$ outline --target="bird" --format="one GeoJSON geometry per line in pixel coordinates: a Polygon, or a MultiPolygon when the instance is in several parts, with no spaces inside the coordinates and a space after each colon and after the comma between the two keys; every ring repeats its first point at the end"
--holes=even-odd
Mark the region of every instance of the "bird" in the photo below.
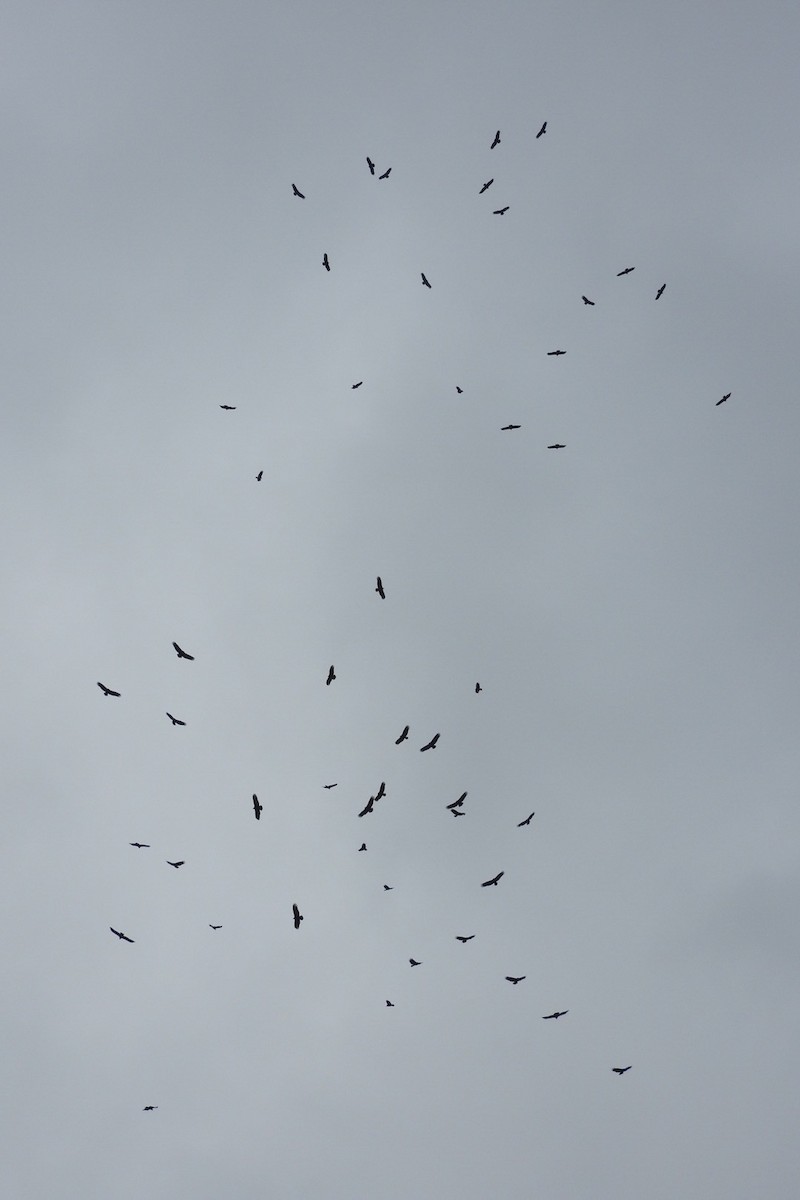
{"type": "Polygon", "coordinates": [[[504,215],[508,211],[510,206],[507,205],[497,210],[493,210],[493,215],[504,215]]]}
{"type": "Polygon", "coordinates": [[[362,843],[362,844],[359,848],[358,852],[363,852],[367,851],[367,848],[366,843],[362,843]]]}
{"type": "Polygon", "coordinates": [[[339,783],[329,783],[331,784],[323,785],[323,786],[325,790],[328,790],[334,788],[339,785],[337,784],[339,783]]]}
{"type": "Polygon", "coordinates": [[[226,404],[220,404],[219,406],[222,410],[231,411],[235,411],[237,406],[233,406],[226,404]]]}
{"type": "Polygon", "coordinates": [[[483,184],[479,192],[479,195],[484,193],[492,184],[494,182],[493,178],[483,184]]]}
{"type": "Polygon", "coordinates": [[[216,925],[210,924],[209,927],[213,930],[218,930],[222,928],[222,925],[216,925]]]}
{"type": "Polygon", "coordinates": [[[564,1010],[562,1011],[557,1011],[553,1013],[543,1017],[542,1019],[557,1019],[562,1016],[566,1014],[569,1010],[564,1010]]]}
{"type": "Polygon", "coordinates": [[[448,805],[446,807],[451,810],[460,807],[463,803],[468,793],[466,790],[459,798],[448,805]]]}
{"type": "Polygon", "coordinates": [[[504,876],[504,871],[500,871],[495,877],[489,879],[481,884],[482,887],[487,887],[492,885],[497,886],[498,882],[504,876]]]}
{"type": "Polygon", "coordinates": [[[188,659],[186,660],[194,661],[194,657],[186,652],[175,642],[172,642],[173,647],[176,651],[178,658],[188,659]]]}
{"type": "Polygon", "coordinates": [[[252,796],[254,812],[256,820],[260,820],[261,813],[263,809],[263,807],[258,800],[257,794],[253,794],[252,796]]]}
{"type": "Polygon", "coordinates": [[[456,385],[456,390],[458,394],[463,394],[463,390],[460,386],[456,385]]]}
{"type": "Polygon", "coordinates": [[[178,868],[185,864],[185,860],[175,861],[166,860],[167,864],[177,869],[178,868]]]}
{"type": "Polygon", "coordinates": [[[394,890],[393,886],[391,886],[384,884],[382,888],[386,891],[394,890]]]}
{"type": "Polygon", "coordinates": [[[363,380],[355,383],[351,385],[351,390],[355,390],[361,387],[363,383],[363,380]]]}
{"type": "Polygon", "coordinates": [[[406,725],[403,730],[400,736],[395,740],[395,744],[398,745],[408,738],[409,734],[409,727],[410,726],[406,725]]]}
{"type": "Polygon", "coordinates": [[[104,695],[107,696],[120,697],[121,693],[113,690],[102,683],[98,681],[97,686],[102,690],[104,695]]]}
{"type": "Polygon", "coordinates": [[[165,713],[171,720],[174,727],[176,725],[181,726],[185,726],[186,722],[177,718],[168,712],[165,713]]]}
{"type": "Polygon", "coordinates": [[[547,125],[547,121],[545,121],[536,135],[536,139],[540,138],[540,137],[546,133],[547,125]]]}
{"type": "Polygon", "coordinates": [[[378,178],[381,180],[388,179],[390,175],[392,168],[390,167],[382,174],[378,178]]]}
{"type": "Polygon", "coordinates": [[[501,427],[501,431],[507,431],[519,429],[522,427],[518,424],[508,424],[507,426],[501,427]]]}
{"type": "Polygon", "coordinates": [[[132,939],[123,933],[113,928],[114,927],[109,927],[112,933],[113,933],[119,938],[117,939],[123,940],[132,944],[134,943],[134,939],[132,939]]]}
{"type": "Polygon", "coordinates": [[[330,268],[329,259],[326,251],[323,256],[322,264],[326,270],[326,271],[330,272],[330,268]]]}
{"type": "Polygon", "coordinates": [[[143,1111],[146,1112],[155,1111],[158,1107],[159,1106],[150,1105],[146,1105],[148,1106],[144,1106],[143,1111]]]}
{"type": "Polygon", "coordinates": [[[557,349],[551,352],[547,352],[549,356],[562,356],[566,354],[566,351],[557,349]]]}
{"type": "Polygon", "coordinates": [[[548,449],[556,449],[566,448],[564,444],[555,443],[548,445],[548,449]]]}
{"type": "Polygon", "coordinates": [[[374,176],[375,172],[375,165],[373,161],[367,155],[366,160],[368,165],[370,173],[374,176]]]}
{"type": "Polygon", "coordinates": [[[581,296],[584,305],[594,306],[596,303],[584,295],[581,296]]]}
{"type": "Polygon", "coordinates": [[[376,802],[378,801],[386,795],[385,782],[386,781],[382,781],[378,790],[374,798],[376,802]]]}
{"type": "Polygon", "coordinates": [[[300,192],[296,185],[292,182],[292,190],[294,195],[299,198],[305,198],[304,194],[300,192]]]}
{"type": "Polygon", "coordinates": [[[329,686],[336,678],[333,664],[332,666],[331,664],[326,681],[326,686],[329,686]]]}
{"type": "Polygon", "coordinates": [[[431,285],[424,273],[421,273],[421,278],[423,286],[424,286],[430,289],[431,285]]]}
{"type": "Polygon", "coordinates": [[[386,1002],[386,1007],[395,1007],[395,1004],[387,999],[386,1002]]]}
{"type": "Polygon", "coordinates": [[[364,816],[373,812],[373,806],[375,801],[375,797],[371,796],[368,801],[364,808],[358,813],[359,818],[364,816]]]}
{"type": "Polygon", "coordinates": [[[466,944],[468,941],[473,939],[477,935],[456,935],[456,939],[463,944],[466,944]]]}
{"type": "Polygon", "coordinates": [[[716,402],[715,406],[718,406],[727,401],[730,397],[732,393],[727,393],[718,401],[716,402]]]}
{"type": "Polygon", "coordinates": [[[380,575],[377,578],[377,585],[375,590],[379,595],[381,599],[385,599],[385,593],[380,575]]]}
{"type": "Polygon", "coordinates": [[[532,819],[536,812],[532,812],[527,818],[522,821],[518,823],[517,827],[521,827],[529,825],[532,819]]]}
{"type": "Polygon", "coordinates": [[[665,290],[666,285],[664,282],[658,289],[655,297],[655,301],[659,299],[665,290]]]}
{"type": "Polygon", "coordinates": [[[437,733],[430,741],[420,748],[421,752],[427,751],[432,748],[436,748],[437,743],[441,734],[437,733]]]}
{"type": "Polygon", "coordinates": [[[261,482],[263,475],[263,470],[259,471],[259,472],[256,477],[255,477],[257,481],[261,482]]]}
{"type": "Polygon", "coordinates": [[[515,985],[524,980],[527,976],[517,977],[506,976],[505,979],[515,985]]]}
{"type": "Polygon", "coordinates": [[[296,930],[300,928],[300,924],[304,919],[303,915],[299,912],[298,904],[294,903],[292,907],[294,927],[296,930]]]}
{"type": "Polygon", "coordinates": [[[617,273],[617,277],[620,277],[632,272],[636,267],[627,267],[621,271],[617,273]]]}
{"type": "Polygon", "coordinates": [[[145,844],[134,842],[128,844],[132,847],[139,848],[150,848],[150,844],[145,844]]]}
{"type": "Polygon", "coordinates": [[[411,957],[409,960],[410,965],[413,967],[423,964],[419,961],[415,960],[411,957]]]}
{"type": "Polygon", "coordinates": [[[476,682],[475,687],[475,694],[478,694],[483,690],[479,682],[476,682]]]}
{"type": "Polygon", "coordinates": [[[490,145],[490,149],[494,149],[500,143],[501,139],[500,134],[500,130],[497,130],[494,139],[490,145]]]}
{"type": "Polygon", "coordinates": [[[453,808],[450,809],[452,816],[456,818],[465,816],[466,813],[458,809],[453,808]]]}
{"type": "Polygon", "coordinates": [[[631,1066],[628,1066],[624,1068],[617,1068],[619,1067],[612,1068],[612,1071],[620,1076],[631,1069],[631,1066]]]}

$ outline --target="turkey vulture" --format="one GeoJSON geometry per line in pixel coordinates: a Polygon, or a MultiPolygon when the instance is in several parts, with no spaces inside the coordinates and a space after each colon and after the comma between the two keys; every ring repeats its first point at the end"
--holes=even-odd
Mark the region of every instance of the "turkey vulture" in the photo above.
{"type": "Polygon", "coordinates": [[[143,1111],[147,1112],[154,1111],[158,1108],[158,1106],[150,1105],[146,1105],[148,1106],[144,1106],[143,1111]]]}
{"type": "Polygon", "coordinates": [[[332,666],[331,664],[326,681],[326,686],[330,685],[332,681],[336,680],[336,677],[333,664],[332,666]]]}
{"type": "Polygon", "coordinates": [[[176,642],[172,642],[173,647],[176,651],[178,658],[186,659],[194,662],[194,657],[183,650],[181,648],[176,642]]]}
{"type": "Polygon", "coordinates": [[[591,300],[584,295],[581,296],[584,305],[594,306],[595,302],[591,300]]]}
{"type": "Polygon", "coordinates": [[[507,205],[497,210],[493,210],[493,215],[504,215],[508,211],[510,206],[507,205]]]}
{"type": "Polygon", "coordinates": [[[339,783],[330,783],[332,784],[323,785],[324,789],[327,790],[334,788],[339,785],[337,784],[339,783]]]}
{"type": "Polygon", "coordinates": [[[506,431],[515,430],[521,428],[521,425],[517,424],[510,424],[501,428],[501,431],[506,431]]]}
{"type": "Polygon", "coordinates": [[[536,812],[532,812],[527,818],[522,821],[518,823],[517,827],[521,827],[529,825],[532,819],[536,812]]]}
{"type": "Polygon", "coordinates": [[[386,1007],[395,1007],[394,1003],[390,1001],[387,998],[386,1003],[386,1007]]]}
{"type": "Polygon", "coordinates": [[[216,925],[210,924],[209,927],[213,930],[218,930],[222,928],[222,926],[220,925],[216,925]]]}
{"type": "Polygon", "coordinates": [[[377,578],[377,585],[375,590],[379,595],[381,599],[385,599],[385,594],[380,575],[377,578]]]}
{"type": "Polygon", "coordinates": [[[98,680],[97,685],[103,692],[104,696],[109,696],[120,697],[120,693],[109,688],[98,680]]]}
{"type": "Polygon", "coordinates": [[[545,121],[536,136],[536,140],[539,138],[546,133],[547,121],[545,121]]]}
{"type": "Polygon", "coordinates": [[[292,190],[294,195],[299,198],[305,198],[304,194],[300,192],[296,185],[292,182],[292,190]]]}
{"type": "Polygon", "coordinates": [[[484,193],[492,184],[494,180],[492,179],[483,184],[479,192],[479,195],[484,193]]]}
{"type": "Polygon", "coordinates": [[[326,271],[330,272],[330,268],[329,259],[326,251],[323,256],[322,264],[326,270],[326,271]]]}
{"type": "Polygon", "coordinates": [[[543,1017],[542,1019],[557,1019],[562,1016],[566,1014],[569,1010],[564,1010],[562,1011],[557,1011],[553,1013],[543,1017]]]}
{"type": "Polygon", "coordinates": [[[371,175],[375,175],[375,165],[373,161],[367,155],[366,161],[368,165],[371,175]]]}
{"type": "Polygon", "coordinates": [[[299,911],[298,905],[295,903],[293,906],[293,920],[295,929],[300,929],[300,924],[304,918],[299,911]]]}
{"type": "Polygon", "coordinates": [[[169,860],[166,860],[168,865],[170,865],[176,869],[180,867],[185,864],[185,860],[182,860],[173,862],[169,860]]]}
{"type": "Polygon", "coordinates": [[[375,801],[375,797],[371,796],[368,801],[364,808],[358,813],[359,818],[364,816],[373,812],[373,806],[375,801]]]}
{"type": "Polygon", "coordinates": [[[566,351],[560,350],[556,350],[551,352],[547,352],[549,356],[562,356],[566,354],[566,351]]]}
{"type": "Polygon", "coordinates": [[[358,852],[363,852],[367,851],[367,847],[365,843],[362,843],[362,844],[359,848],[358,852]]]}
{"type": "Polygon", "coordinates": [[[727,393],[718,401],[716,402],[715,406],[718,406],[727,401],[730,397],[732,393],[727,393]]]}
{"type": "Polygon", "coordinates": [[[453,817],[457,818],[462,817],[467,814],[460,810],[455,808],[450,809],[453,817]]]}
{"type": "Polygon", "coordinates": [[[478,694],[483,690],[479,682],[476,682],[475,687],[475,693],[478,694]]]}
{"type": "Polygon", "coordinates": [[[617,273],[617,277],[620,277],[632,272],[636,268],[632,267],[628,267],[617,273]]]}
{"type": "Polygon", "coordinates": [[[409,732],[409,727],[410,726],[406,725],[403,730],[399,738],[395,742],[396,745],[398,745],[408,738],[409,732]]]}
{"type": "Polygon", "coordinates": [[[628,1066],[624,1068],[612,1068],[613,1072],[621,1075],[630,1070],[632,1066],[628,1066]]]}
{"type": "Polygon", "coordinates": [[[227,404],[220,404],[219,406],[222,410],[231,411],[235,411],[237,406],[232,406],[227,404]]]}
{"type": "Polygon", "coordinates": [[[436,748],[437,743],[441,734],[437,733],[427,744],[420,748],[421,752],[427,751],[432,748],[436,748]]]}
{"type": "Polygon", "coordinates": [[[466,944],[468,941],[473,939],[477,935],[456,935],[456,939],[463,944],[466,944]]]}
{"type": "Polygon", "coordinates": [[[446,806],[449,809],[454,809],[460,807],[463,803],[468,793],[466,790],[458,799],[454,801],[450,804],[446,806]]]}
{"type": "Polygon", "coordinates": [[[391,167],[378,177],[381,180],[388,179],[392,169],[391,167]]]}
{"type": "Polygon", "coordinates": [[[363,384],[363,380],[357,382],[352,385],[351,386],[351,390],[355,390],[359,388],[363,384]]]}
{"type": "Polygon", "coordinates": [[[431,285],[428,280],[424,273],[421,273],[421,278],[423,286],[425,286],[430,289],[431,285]]]}
{"type": "Polygon", "coordinates": [[[515,985],[524,980],[527,976],[517,977],[506,976],[505,979],[515,985]]]}
{"type": "Polygon", "coordinates": [[[263,474],[263,470],[260,470],[256,477],[256,480],[260,482],[262,480],[263,474]]]}
{"type": "Polygon", "coordinates": [[[564,444],[555,443],[548,445],[547,449],[557,449],[566,448],[564,444]]]}
{"type": "Polygon", "coordinates": [[[133,944],[135,940],[130,938],[123,933],[117,930],[112,927],[109,927],[112,933],[113,933],[120,939],[133,944]]]}
{"type": "Polygon", "coordinates": [[[495,135],[494,139],[491,144],[489,149],[493,149],[500,143],[501,139],[500,134],[500,130],[498,130],[495,135]]]}
{"type": "Polygon", "coordinates": [[[487,887],[492,885],[497,886],[498,882],[504,876],[504,871],[500,871],[495,877],[491,878],[481,884],[482,887],[487,887]]]}
{"type": "Polygon", "coordinates": [[[186,722],[175,717],[167,711],[166,715],[171,719],[173,726],[185,726],[186,722]]]}
{"type": "Polygon", "coordinates": [[[258,800],[257,795],[253,793],[252,797],[255,819],[260,821],[260,817],[263,807],[258,800]]]}
{"type": "Polygon", "coordinates": [[[413,967],[423,964],[419,961],[415,960],[411,957],[409,960],[410,965],[413,967]]]}
{"type": "Polygon", "coordinates": [[[665,289],[666,285],[664,282],[659,288],[654,299],[658,300],[661,296],[665,289]]]}
{"type": "Polygon", "coordinates": [[[386,795],[385,782],[386,781],[382,781],[378,790],[374,798],[376,802],[378,801],[386,795]]]}
{"type": "Polygon", "coordinates": [[[458,394],[463,394],[463,390],[460,386],[456,385],[456,389],[458,394]]]}
{"type": "Polygon", "coordinates": [[[393,890],[395,889],[391,886],[385,884],[384,883],[383,888],[386,891],[393,890]]]}
{"type": "Polygon", "coordinates": [[[136,842],[128,844],[136,848],[150,848],[150,844],[144,844],[136,842]]]}

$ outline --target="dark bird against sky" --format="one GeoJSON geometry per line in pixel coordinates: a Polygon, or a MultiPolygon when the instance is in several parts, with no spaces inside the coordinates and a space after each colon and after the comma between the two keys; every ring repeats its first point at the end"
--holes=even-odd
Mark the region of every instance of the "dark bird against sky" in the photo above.
{"type": "Polygon", "coordinates": [[[361,387],[363,383],[363,380],[355,383],[351,385],[351,390],[355,390],[361,387]]]}
{"type": "Polygon", "coordinates": [[[424,286],[430,289],[431,285],[424,273],[421,273],[421,278],[423,286],[424,286]]]}
{"type": "Polygon", "coordinates": [[[612,1068],[613,1072],[619,1075],[623,1075],[623,1074],[631,1069],[631,1065],[624,1068],[612,1068]]]}
{"type": "Polygon", "coordinates": [[[719,406],[728,400],[733,393],[727,393],[718,401],[716,402],[715,406],[719,406]]]}
{"type": "Polygon", "coordinates": [[[500,134],[500,130],[497,130],[494,138],[490,146],[490,149],[494,149],[500,143],[501,139],[500,134]]]}
{"type": "Polygon", "coordinates": [[[176,642],[172,642],[173,647],[176,651],[178,658],[185,659],[190,661],[194,661],[194,657],[183,650],[176,642]]]}
{"type": "Polygon", "coordinates": [[[305,198],[304,194],[300,192],[296,185],[292,182],[292,190],[294,195],[299,198],[305,198]]]}
{"type": "Polygon", "coordinates": [[[213,930],[218,930],[222,928],[222,925],[216,925],[210,924],[209,927],[213,930]]]}
{"type": "Polygon", "coordinates": [[[510,206],[507,205],[497,210],[493,210],[493,215],[504,215],[508,211],[510,206]]]}
{"type": "Polygon", "coordinates": [[[547,125],[547,121],[545,121],[536,135],[536,139],[540,138],[540,137],[546,133],[547,125]]]}
{"type": "Polygon", "coordinates": [[[375,590],[381,599],[385,599],[385,593],[380,575],[377,578],[377,584],[375,590]]]}
{"type": "Polygon", "coordinates": [[[180,867],[185,864],[185,860],[175,861],[166,860],[168,865],[169,865],[176,869],[180,867]]]}
{"type": "Polygon", "coordinates": [[[562,356],[566,354],[566,351],[558,349],[551,352],[547,352],[549,356],[562,356]]]}
{"type": "Polygon", "coordinates": [[[509,424],[501,428],[501,431],[510,431],[520,429],[522,425],[516,424],[509,424]]]}
{"type": "Polygon", "coordinates": [[[396,739],[395,744],[398,745],[407,739],[409,735],[409,727],[410,726],[406,725],[403,730],[400,736],[396,739]]]}
{"type": "Polygon", "coordinates": [[[617,273],[617,277],[620,277],[632,272],[636,267],[626,267],[626,268],[617,273]]]}
{"type": "Polygon", "coordinates": [[[326,251],[323,256],[322,264],[326,270],[326,271],[330,272],[330,268],[329,259],[326,251]]]}
{"type": "Polygon", "coordinates": [[[584,305],[594,306],[596,303],[584,295],[581,296],[584,305]]]}
{"type": "Polygon", "coordinates": [[[263,474],[263,470],[260,470],[256,477],[256,480],[260,482],[262,480],[263,474]]]}
{"type": "Polygon", "coordinates": [[[550,445],[546,448],[555,450],[565,448],[565,444],[555,443],[550,445]]]}
{"type": "Polygon", "coordinates": [[[366,160],[370,173],[373,177],[375,173],[375,165],[373,161],[367,156],[366,160]]]}
{"type": "Polygon", "coordinates": [[[515,985],[524,980],[527,976],[517,977],[506,976],[505,979],[515,985]]]}
{"type": "Polygon", "coordinates": [[[235,411],[237,407],[227,404],[220,404],[219,406],[222,410],[229,411],[235,411]]]}
{"type": "Polygon", "coordinates": [[[255,819],[260,821],[261,812],[263,811],[263,807],[258,799],[257,794],[252,794],[253,807],[254,811],[255,819]]]}
{"type": "Polygon", "coordinates": [[[493,178],[483,184],[479,192],[479,195],[484,193],[494,182],[493,178]]]}
{"type": "Polygon", "coordinates": [[[328,686],[337,678],[334,669],[334,665],[331,665],[329,669],[328,675],[326,681],[326,686],[328,686]]]}
{"type": "Polygon", "coordinates": [[[536,812],[532,812],[527,818],[518,823],[517,827],[521,827],[529,825],[532,819],[536,812]]]}
{"type": "Polygon", "coordinates": [[[185,726],[186,722],[173,716],[170,712],[166,712],[166,714],[170,719],[174,727],[175,726],[185,726]]]}
{"type": "Polygon", "coordinates": [[[665,290],[666,285],[664,282],[658,289],[655,298],[657,300],[659,299],[665,290]]]}
{"type": "Polygon", "coordinates": [[[423,752],[436,747],[440,734],[436,733],[431,740],[419,749],[423,752]]]}
{"type": "Polygon", "coordinates": [[[132,939],[123,933],[113,928],[114,927],[109,927],[112,933],[113,933],[119,938],[117,939],[123,940],[132,944],[134,943],[134,939],[132,939]]]}
{"type": "Polygon", "coordinates": [[[334,788],[338,786],[338,783],[329,783],[331,784],[323,785],[323,786],[325,790],[329,790],[334,788]]]}
{"type": "Polygon", "coordinates": [[[304,920],[304,916],[299,911],[298,905],[296,903],[292,905],[293,917],[293,923],[296,930],[300,928],[300,923],[304,920]]]}
{"type": "Polygon", "coordinates": [[[562,1016],[566,1014],[569,1010],[564,1010],[562,1011],[557,1011],[542,1018],[548,1020],[553,1019],[557,1019],[562,1016]]]}
{"type": "Polygon", "coordinates": [[[475,687],[475,693],[478,694],[483,690],[479,682],[476,682],[475,687]]]}
{"type": "Polygon", "coordinates": [[[476,935],[456,935],[456,940],[464,944],[473,939],[476,935]]]}
{"type": "Polygon", "coordinates": [[[362,843],[360,847],[359,848],[358,852],[365,852],[367,851],[367,847],[366,843],[362,843]]]}
{"type": "Polygon", "coordinates": [[[150,848],[150,844],[144,844],[136,842],[132,842],[134,843],[129,843],[130,846],[137,848],[150,848]]]}
{"type": "Polygon", "coordinates": [[[415,960],[411,957],[409,960],[410,965],[413,967],[423,964],[419,961],[415,960]]]}
{"type": "Polygon", "coordinates": [[[500,871],[497,875],[487,880],[480,885],[483,887],[493,886],[491,885],[497,886],[500,879],[504,876],[504,871],[500,871]]]}
{"type": "Polygon", "coordinates": [[[459,798],[446,806],[449,809],[454,809],[462,806],[469,792],[465,791],[459,798]]]}
{"type": "Polygon", "coordinates": [[[154,1111],[158,1108],[158,1106],[150,1105],[146,1105],[148,1106],[144,1106],[143,1111],[147,1112],[154,1111]]]}
{"type": "Polygon", "coordinates": [[[392,168],[390,167],[383,173],[378,177],[381,181],[382,180],[388,179],[391,173],[392,168]]]}
{"type": "Polygon", "coordinates": [[[104,696],[120,697],[121,694],[117,691],[115,691],[98,681],[97,685],[103,692],[104,696]]]}

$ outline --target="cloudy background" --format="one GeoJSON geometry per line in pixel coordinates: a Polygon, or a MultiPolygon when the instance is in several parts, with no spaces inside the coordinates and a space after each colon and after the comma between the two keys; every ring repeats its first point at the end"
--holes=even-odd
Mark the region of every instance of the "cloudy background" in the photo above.
{"type": "Polygon", "coordinates": [[[5,1194],[18,1197],[440,1200],[788,1196],[796,1186],[798,945],[797,642],[798,15],[783,4],[442,3],[432,4],[7,3],[2,18],[4,434],[2,438],[5,824],[3,833],[5,1194]],[[356,814],[384,779],[388,794],[363,821],[356,814]],[[463,820],[444,807],[466,790],[463,820]]]}

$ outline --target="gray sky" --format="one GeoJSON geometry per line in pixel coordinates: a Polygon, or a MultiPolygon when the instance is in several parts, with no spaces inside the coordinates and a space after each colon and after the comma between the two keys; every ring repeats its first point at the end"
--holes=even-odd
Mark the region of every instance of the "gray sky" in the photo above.
{"type": "Polygon", "coordinates": [[[13,1197],[390,1200],[719,1198],[786,1197],[796,1186],[798,912],[796,527],[797,523],[798,13],[780,4],[583,4],[11,4],[2,19],[5,424],[2,442],[6,813],[2,877],[6,946],[3,1174],[13,1197]],[[384,779],[388,794],[363,821],[356,815],[384,779]],[[463,820],[444,807],[466,790],[463,820]]]}

